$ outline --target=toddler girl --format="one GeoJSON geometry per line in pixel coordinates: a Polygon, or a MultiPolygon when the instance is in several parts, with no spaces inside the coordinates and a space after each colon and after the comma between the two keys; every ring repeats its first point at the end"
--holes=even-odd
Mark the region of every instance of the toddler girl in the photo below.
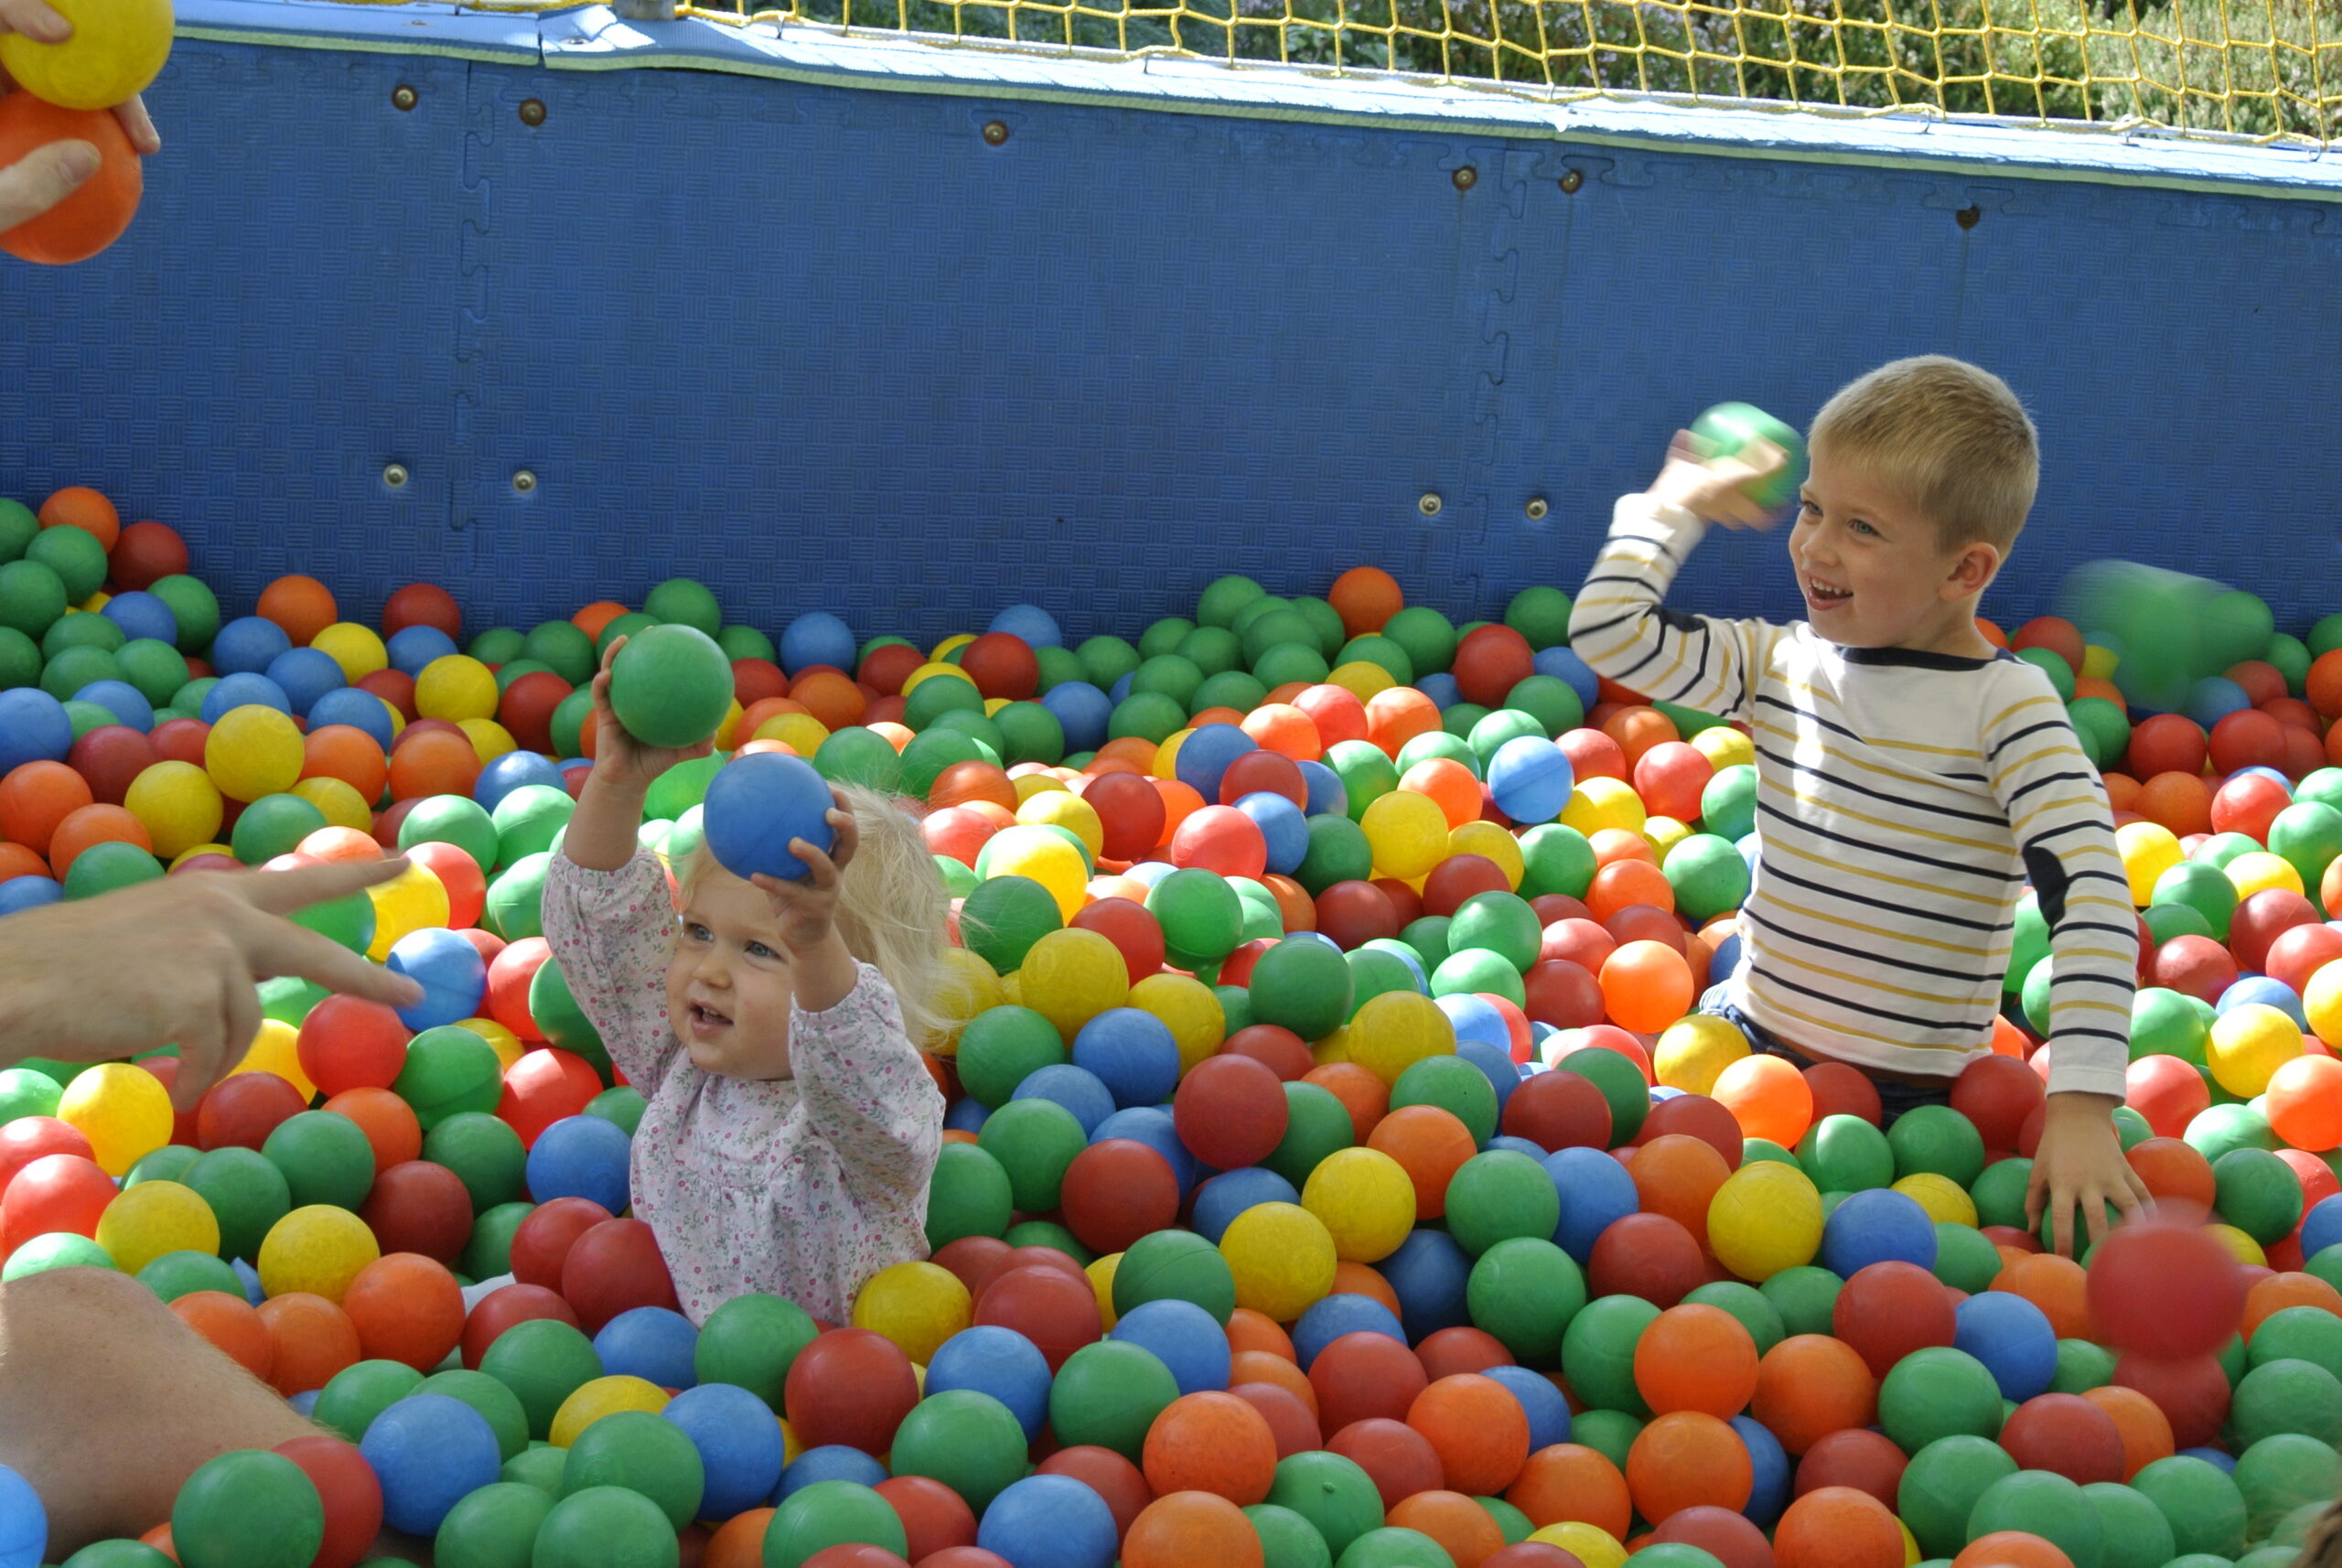
{"type": "Polygon", "coordinates": [[[648,1099],[630,1157],[633,1212],[654,1229],[686,1315],[698,1323],[724,1301],[747,1293],[778,1294],[827,1322],[843,1322],[859,1285],[884,1266],[926,1255],[925,1205],[941,1140],[943,1101],[914,1046],[936,1026],[929,1004],[941,966],[949,897],[916,824],[887,799],[861,789],[833,791],[835,843],[827,856],[800,839],[791,849],[811,870],[803,882],[737,878],[703,848],[682,868],[680,920],[661,861],[637,845],[646,790],[669,768],[709,750],[647,748],[622,730],[608,704],[608,659],[595,683],[596,764],[546,881],[543,923],[554,960],[614,1061],[648,1099]]]}

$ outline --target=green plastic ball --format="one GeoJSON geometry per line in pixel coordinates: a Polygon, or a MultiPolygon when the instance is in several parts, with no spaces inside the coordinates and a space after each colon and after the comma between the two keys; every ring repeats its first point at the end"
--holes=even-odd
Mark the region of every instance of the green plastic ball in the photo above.
{"type": "Polygon", "coordinates": [[[1030,1214],[1057,1208],[1065,1171],[1088,1143],[1080,1122],[1065,1107],[1044,1098],[1012,1100],[994,1110],[978,1133],[978,1146],[997,1161],[1009,1180],[1015,1208],[1030,1214]]]}
{"type": "Polygon", "coordinates": [[[324,1541],[324,1508],[316,1487],[297,1465],[280,1455],[258,1450],[240,1450],[223,1454],[199,1467],[183,1485],[172,1508],[170,1522],[175,1551],[184,1568],[307,1568],[324,1541]]]}
{"type": "Polygon", "coordinates": [[[344,1115],[322,1110],[299,1112],[272,1130],[263,1146],[262,1154],[283,1172],[295,1207],[324,1204],[352,1210],[361,1208],[376,1176],[373,1149],[363,1130],[344,1115]]]}
{"type": "Polygon", "coordinates": [[[1778,1272],[1759,1286],[1760,1293],[1775,1306],[1788,1336],[1832,1333],[1835,1302],[1844,1283],[1837,1274],[1817,1265],[1803,1265],[1778,1272]]]}
{"type": "Polygon", "coordinates": [[[437,1568],[528,1568],[533,1544],[556,1500],[532,1486],[500,1480],[467,1495],[448,1511],[434,1541],[433,1560],[437,1568]]]}
{"type": "MultiPolygon", "coordinates": [[[[1478,1068],[1461,1057],[1447,1055],[1423,1058],[1407,1066],[1391,1087],[1388,1104],[1393,1111],[1414,1105],[1431,1105],[1448,1112],[1463,1122],[1477,1146],[1485,1144],[1496,1133],[1499,1115],[1498,1098],[1492,1082],[1478,1068]]],[[[1523,1230],[1520,1234],[1551,1235],[1554,1226],[1550,1222],[1541,1230],[1523,1230]]],[[[1551,1177],[1545,1178],[1548,1194],[1554,1192],[1551,1177]]]]}
{"type": "MultiPolygon", "coordinates": [[[[1564,1362],[1567,1337],[1574,1325],[1586,1315],[1587,1294],[1584,1276],[1574,1260],[1548,1239],[1552,1227],[1542,1235],[1513,1234],[1496,1240],[1478,1251],[1466,1286],[1466,1307],[1475,1326],[1499,1340],[1522,1364],[1548,1368],[1564,1362]]],[[[1535,1162],[1517,1154],[1514,1157],[1543,1173],[1535,1162]]]]}
{"type": "Polygon", "coordinates": [[[231,1145],[206,1153],[188,1166],[181,1180],[207,1202],[220,1225],[220,1254],[223,1259],[256,1261],[262,1240],[292,1208],[289,1185],[282,1172],[259,1151],[231,1145]]]}
{"type": "Polygon", "coordinates": [[[335,1374],[319,1393],[312,1418],[353,1444],[360,1442],[377,1416],[391,1406],[416,1392],[424,1380],[421,1372],[403,1363],[385,1359],[360,1360],[335,1374]]]}
{"type": "Polygon", "coordinates": [[[2280,1435],[2301,1434],[2330,1445],[2342,1440],[2342,1381],[2320,1366],[2303,1360],[2272,1359],[2251,1369],[2235,1387],[2229,1420],[2237,1442],[2249,1446],[2280,1435]]]}
{"type": "Polygon", "coordinates": [[[189,1251],[167,1252],[153,1259],[137,1273],[137,1280],[167,1303],[199,1291],[216,1291],[242,1298],[245,1293],[240,1278],[230,1264],[216,1255],[189,1251]]]}
{"type": "Polygon", "coordinates": [[[2248,1512],[2244,1498],[2235,1481],[2218,1467],[2200,1458],[2176,1455],[2147,1465],[2133,1477],[2130,1485],[2156,1506],[2171,1527],[2179,1554],[2207,1553],[2234,1561],[2245,1549],[2248,1512]]]}
{"type": "Polygon", "coordinates": [[[665,624],[647,628],[628,640],[612,663],[608,699],[621,726],[643,746],[657,748],[685,748],[710,740],[725,717],[732,699],[733,679],[730,663],[709,632],[687,624],[665,624]]]}
{"type": "MultiPolygon", "coordinates": [[[[1177,1385],[1167,1367],[1150,1351],[1128,1341],[1104,1340],[1081,1347],[1068,1358],[1051,1382],[1048,1402],[1050,1427],[1066,1445],[1091,1444],[1112,1449],[1135,1463],[1140,1460],[1147,1431],[1160,1412],[1180,1395],[1177,1385]]],[[[1123,1268],[1133,1254],[1125,1253],[1123,1268]]]]}
{"type": "Polygon", "coordinates": [[[1650,1413],[1633,1376],[1634,1351],[1644,1331],[1658,1317],[1660,1309],[1638,1297],[1613,1294],[1587,1302],[1569,1318],[1559,1346],[1559,1365],[1573,1390],[1589,1408],[1622,1411],[1640,1418],[1650,1413]]]}
{"type": "Polygon", "coordinates": [[[1357,1539],[1381,1527],[1385,1509],[1375,1484],[1363,1468],[1344,1455],[1320,1449],[1293,1453],[1278,1462],[1266,1503],[1296,1513],[1320,1537],[1329,1553],[1337,1557],[1357,1539]]]}
{"type": "Polygon", "coordinates": [[[2100,1568],[2104,1536],[2098,1514],[2078,1484],[2064,1476],[2043,1470],[2022,1470],[1993,1482],[1973,1504],[1967,1527],[1969,1540],[2003,1530],[2021,1531],[2046,1540],[2064,1552],[2076,1568],[2100,1568]]]}
{"type": "Polygon", "coordinates": [[[924,1476],[942,1483],[959,1496],[979,1518],[994,1496],[1027,1473],[1026,1439],[1015,1415],[993,1395],[962,1388],[927,1396],[906,1415],[895,1435],[888,1459],[891,1474],[924,1476]]]}
{"type": "Polygon", "coordinates": [[[478,1369],[505,1385],[517,1397],[528,1419],[530,1436],[542,1440],[549,1435],[553,1419],[562,1402],[585,1383],[604,1374],[602,1364],[589,1339],[576,1326],[553,1319],[531,1319],[512,1325],[483,1353],[478,1369]]]}
{"type": "Polygon", "coordinates": [[[2131,1487],[2112,1482],[2095,1482],[2080,1488],[2097,1517],[2100,1530],[2101,1568],[2160,1568],[2175,1554],[2175,1543],[2169,1525],[2153,1503],[2131,1487]]]}
{"type": "Polygon", "coordinates": [[[463,1112],[446,1117],[424,1137],[423,1158],[446,1167],[461,1181],[470,1197],[476,1216],[526,1197],[525,1174],[526,1152],[516,1131],[500,1118],[483,1112],[463,1112]]]}
{"type": "Polygon", "coordinates": [[[563,1488],[566,1497],[595,1487],[619,1487],[648,1498],[662,1510],[671,1528],[680,1533],[695,1518],[704,1489],[704,1467],[696,1447],[681,1428],[659,1415],[644,1411],[622,1411],[596,1421],[576,1437],[564,1466],[563,1488]]]}
{"type": "MultiPolygon", "coordinates": [[[[548,1512],[533,1542],[531,1568],[674,1568],[681,1560],[676,1532],[658,1505],[639,1493],[619,1487],[595,1487],[563,1497],[548,1512]]],[[[825,1482],[803,1488],[808,1493],[822,1486],[845,1486],[851,1483],[825,1482]]],[[[902,1541],[898,1520],[895,1540],[902,1541]]]]}
{"type": "Polygon", "coordinates": [[[1911,1352],[1892,1369],[1878,1388],[1879,1420],[1887,1435],[1910,1454],[1940,1438],[1954,1435],[1995,1436],[2004,1417],[2003,1401],[1991,1371],[1973,1357],[1952,1348],[1932,1347],[1911,1352]]]}
{"type": "Polygon", "coordinates": [[[518,1399],[505,1384],[484,1372],[451,1368],[425,1378],[415,1392],[445,1395],[470,1406],[488,1422],[498,1441],[500,1461],[507,1462],[527,1450],[530,1442],[526,1414],[518,1399]]]}
{"type": "Polygon", "coordinates": [[[2017,1462],[1998,1444],[1980,1435],[1958,1434],[1938,1438],[1912,1453],[1898,1487],[1896,1510],[1918,1540],[1921,1552],[1934,1558],[1956,1555],[1969,1541],[1968,1522],[1977,1502],[1997,1483],[2018,1473],[2017,1462]]]}
{"type": "Polygon", "coordinates": [[[777,1411],[783,1409],[785,1378],[797,1355],[818,1336],[813,1320],[797,1305],[776,1295],[753,1294],[734,1297],[710,1313],[694,1345],[694,1370],[699,1383],[731,1383],[747,1389],[777,1411]]]}
{"type": "Polygon", "coordinates": [[[925,1232],[930,1252],[967,1236],[1002,1236],[1011,1225],[1014,1207],[1010,1177],[995,1157],[980,1146],[954,1142],[942,1146],[930,1183],[925,1232]]]}
{"type": "Polygon", "coordinates": [[[1356,1128],[1344,1103],[1321,1085],[1300,1080],[1284,1084],[1288,1113],[1287,1130],[1271,1155],[1261,1163],[1299,1189],[1322,1160],[1333,1153],[1356,1143],[1356,1128]]]}

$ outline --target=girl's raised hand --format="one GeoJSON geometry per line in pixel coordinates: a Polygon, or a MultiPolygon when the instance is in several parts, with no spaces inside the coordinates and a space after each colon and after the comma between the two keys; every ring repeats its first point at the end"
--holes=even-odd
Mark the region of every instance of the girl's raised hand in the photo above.
{"type": "Polygon", "coordinates": [[[803,959],[833,934],[843,870],[851,862],[858,847],[858,822],[841,791],[832,789],[833,807],[824,816],[834,836],[833,845],[826,854],[801,837],[791,841],[789,851],[805,864],[809,872],[804,878],[791,881],[759,874],[752,882],[771,898],[783,939],[797,957],[803,959]]]}
{"type": "Polygon", "coordinates": [[[629,639],[622,636],[614,639],[605,652],[591,686],[596,738],[594,769],[596,778],[640,792],[674,766],[710,755],[714,748],[712,740],[680,748],[646,747],[622,727],[610,703],[609,689],[613,661],[629,639]]]}

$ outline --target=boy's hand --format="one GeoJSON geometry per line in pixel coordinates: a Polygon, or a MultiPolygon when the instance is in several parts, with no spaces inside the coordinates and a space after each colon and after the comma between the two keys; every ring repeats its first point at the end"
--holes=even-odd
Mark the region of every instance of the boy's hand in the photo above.
{"type": "Polygon", "coordinates": [[[2078,1257],[2072,1215],[2079,1202],[2090,1242],[2096,1245],[2106,1235],[2105,1206],[2111,1202],[2126,1218],[2152,1201],[2152,1195],[2125,1155],[2111,1118],[2118,1101],[2108,1095],[2065,1092],[2049,1096],[2026,1198],[2027,1223],[2037,1231],[2045,1211],[2053,1219],[2057,1251],[2078,1257]]]}
{"type": "Polygon", "coordinates": [[[709,756],[714,748],[712,740],[680,748],[657,748],[643,746],[623,728],[611,706],[609,697],[610,671],[616,657],[629,639],[619,636],[608,647],[592,683],[596,733],[594,778],[640,793],[669,769],[683,762],[709,756]]]}
{"type": "Polygon", "coordinates": [[[1733,456],[1703,461],[1689,431],[1679,431],[1672,441],[1665,466],[1648,493],[1657,501],[1688,510],[1706,521],[1734,528],[1770,528],[1779,518],[1746,495],[1744,487],[1779,473],[1789,463],[1788,455],[1776,446],[1759,440],[1733,456]]]}

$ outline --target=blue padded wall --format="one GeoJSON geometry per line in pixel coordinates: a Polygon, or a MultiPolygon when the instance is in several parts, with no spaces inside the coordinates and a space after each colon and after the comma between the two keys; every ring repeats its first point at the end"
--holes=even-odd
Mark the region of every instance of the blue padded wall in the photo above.
{"type": "MultiPolygon", "coordinates": [[[[1075,636],[1186,610],[1211,575],[1249,571],[1278,591],[1322,593],[1338,569],[1370,560],[1455,616],[1492,615],[1524,584],[1576,585],[1617,492],[1645,483],[1671,431],[1707,403],[1741,397],[1802,424],[1845,379],[1898,354],[1950,351],[2005,374],[2041,424],[2047,465],[2033,530],[1987,609],[2011,622],[2041,610],[2068,564],[2113,553],[2223,577],[2270,596],[2285,627],[2342,606],[2334,498],[2342,492],[2342,355],[2329,320],[2342,215],[2331,203],[943,95],[870,91],[682,70],[553,71],[535,65],[182,39],[150,101],[167,138],[131,235],[81,268],[6,267],[0,302],[0,495],[86,481],[182,530],[235,611],[281,572],[313,572],[369,618],[401,582],[439,581],[473,616],[521,625],[685,574],[716,585],[730,618],[774,629],[806,607],[838,608],[860,630],[940,636],[1025,598],[1049,606],[1075,636]]],[[[1680,601],[1706,610],[1789,614],[1794,600],[1778,542],[1733,537],[1701,552],[1680,601]]]]}

